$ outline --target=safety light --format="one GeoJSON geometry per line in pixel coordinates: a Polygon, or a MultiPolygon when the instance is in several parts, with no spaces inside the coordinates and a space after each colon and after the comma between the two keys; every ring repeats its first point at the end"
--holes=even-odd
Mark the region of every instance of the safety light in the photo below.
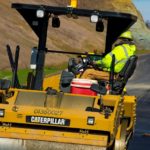
{"type": "Polygon", "coordinates": [[[39,18],[43,18],[45,14],[44,10],[40,9],[36,11],[36,16],[39,18]]]}
{"type": "Polygon", "coordinates": [[[4,109],[0,109],[0,117],[4,117],[4,109]]]}
{"type": "Polygon", "coordinates": [[[88,117],[87,120],[87,124],[90,125],[94,125],[95,123],[95,118],[93,117],[88,117]]]}
{"type": "Polygon", "coordinates": [[[71,5],[69,5],[73,8],[77,8],[77,2],[78,4],[77,0],[71,0],[71,5]]]}
{"type": "Polygon", "coordinates": [[[92,15],[90,19],[92,23],[97,23],[99,19],[99,16],[97,15],[92,15]]]}

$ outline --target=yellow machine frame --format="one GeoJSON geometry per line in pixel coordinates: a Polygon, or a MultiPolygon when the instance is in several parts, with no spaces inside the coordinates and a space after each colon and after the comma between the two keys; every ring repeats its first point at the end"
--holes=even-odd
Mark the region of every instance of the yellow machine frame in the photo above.
{"type": "MultiPolygon", "coordinates": [[[[76,9],[78,2],[77,0],[71,0],[69,7],[59,7],[39,5],[21,4],[15,3],[11,6],[16,9],[23,17],[27,22],[38,37],[39,41],[38,48],[31,52],[36,52],[36,62],[33,62],[33,65],[36,69],[29,76],[27,85],[23,90],[19,84],[17,73],[19,50],[18,46],[16,50],[15,60],[14,63],[9,45],[7,48],[8,53],[13,72],[13,82],[11,87],[5,89],[1,88],[0,93],[0,138],[31,140],[33,140],[68,143],[83,145],[87,145],[107,148],[110,149],[118,149],[115,143],[119,143],[119,148],[125,148],[126,144],[125,143],[127,138],[132,134],[136,119],[136,96],[114,95],[107,95],[97,94],[97,96],[93,96],[61,92],[59,87],[60,83],[61,74],[53,75],[46,78],[43,78],[45,54],[48,52],[67,53],[76,55],[80,54],[84,55],[86,53],[78,53],[61,51],[47,50],[46,45],[47,31],[49,18],[52,17],[52,23],[55,28],[60,26],[60,21],[58,17],[60,15],[65,15],[74,18],[79,18],[76,16],[91,17],[97,18],[96,28],[99,23],[103,27],[103,19],[108,19],[107,28],[106,44],[105,53],[110,52],[113,43],[124,29],[125,30],[137,20],[136,16],[128,14],[85,9],[76,9]],[[56,90],[56,94],[48,93],[47,87],[56,90]],[[112,23],[116,30],[111,29],[112,23]],[[124,26],[119,26],[121,21],[124,26]]],[[[100,33],[103,30],[99,30],[100,33]]]]}

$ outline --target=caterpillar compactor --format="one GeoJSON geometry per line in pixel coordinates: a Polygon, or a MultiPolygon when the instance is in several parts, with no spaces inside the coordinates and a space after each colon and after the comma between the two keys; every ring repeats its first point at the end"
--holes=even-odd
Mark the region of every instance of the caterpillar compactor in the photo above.
{"type": "MultiPolygon", "coordinates": [[[[12,8],[19,12],[19,13],[29,25],[39,39],[38,46],[32,49],[31,58],[31,67],[33,71],[28,74],[27,85],[20,85],[17,74],[18,62],[20,48],[17,45],[15,59],[13,58],[10,46],[7,44],[7,50],[13,74],[13,77],[11,82],[5,79],[0,79],[0,150],[28,150],[41,149],[45,150],[58,149],[66,150],[81,149],[79,150],[114,149],[119,150],[126,149],[129,140],[133,132],[136,118],[136,96],[127,96],[123,91],[124,87],[135,68],[137,59],[136,56],[131,56],[122,71],[117,75],[117,79],[113,79],[113,63],[115,62],[115,58],[113,55],[112,70],[110,73],[110,80],[106,82],[104,81],[96,81],[86,80],[80,79],[76,72],[86,69],[92,54],[74,52],[72,51],[54,50],[46,48],[47,32],[49,22],[53,22],[50,24],[56,29],[61,25],[59,16],[67,17],[67,20],[87,18],[88,22],[94,24],[93,32],[101,32],[106,31],[106,39],[105,50],[102,55],[94,54],[100,58],[104,55],[111,51],[112,46],[121,33],[130,28],[137,20],[136,16],[130,14],[115,12],[104,11],[88,9],[81,9],[76,7],[76,1],[72,1],[71,5],[66,7],[60,7],[40,5],[13,3],[12,8]],[[60,73],[45,78],[43,73],[45,57],[47,53],[58,53],[76,55],[84,55],[82,64],[80,69],[74,66],[73,60],[71,57],[68,63],[68,68],[60,73]],[[76,81],[77,82],[81,83],[80,86],[74,86],[76,81]],[[81,86],[85,83],[86,87],[81,86]],[[107,24],[103,22],[107,20],[107,24]],[[109,88],[105,87],[109,84],[109,88]]],[[[47,36],[51,37],[51,34],[47,36]]]]}

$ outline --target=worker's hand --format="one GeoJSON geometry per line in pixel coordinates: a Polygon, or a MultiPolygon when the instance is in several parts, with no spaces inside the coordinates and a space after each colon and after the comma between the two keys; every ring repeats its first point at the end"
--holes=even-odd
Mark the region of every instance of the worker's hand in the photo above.
{"type": "Polygon", "coordinates": [[[102,67],[99,65],[98,65],[97,61],[93,61],[92,63],[94,64],[91,66],[95,67],[93,68],[97,70],[102,70],[102,67]]]}
{"type": "Polygon", "coordinates": [[[93,65],[97,65],[97,62],[95,61],[92,62],[93,65]]]}
{"type": "Polygon", "coordinates": [[[95,68],[96,65],[97,67],[97,65],[96,61],[91,61],[89,65],[87,66],[91,68],[95,68]]]}

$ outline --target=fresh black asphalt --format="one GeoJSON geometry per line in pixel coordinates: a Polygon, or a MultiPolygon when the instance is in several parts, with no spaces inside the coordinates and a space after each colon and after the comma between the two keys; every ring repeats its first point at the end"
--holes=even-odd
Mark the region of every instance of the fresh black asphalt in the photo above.
{"type": "Polygon", "coordinates": [[[139,58],[136,70],[133,76],[129,81],[128,85],[127,86],[128,93],[131,95],[136,95],[137,97],[137,119],[135,129],[133,136],[130,141],[128,149],[131,150],[149,150],[150,148],[150,55],[143,55],[139,57],[139,58]]]}

